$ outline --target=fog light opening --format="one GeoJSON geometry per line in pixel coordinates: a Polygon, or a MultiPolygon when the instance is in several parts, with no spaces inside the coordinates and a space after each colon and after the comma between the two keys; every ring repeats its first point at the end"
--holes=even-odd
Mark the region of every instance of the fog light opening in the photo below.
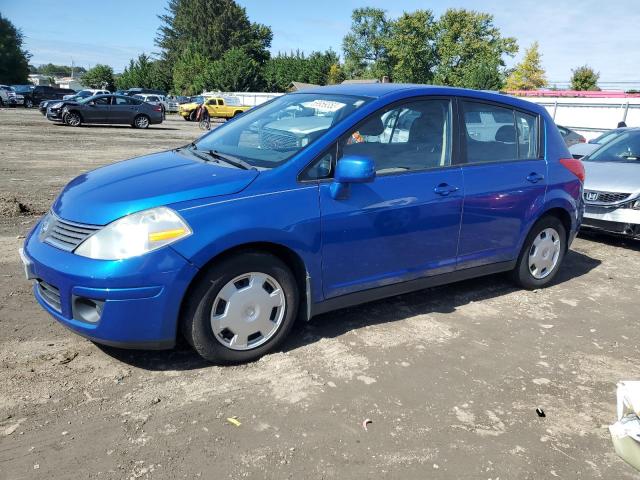
{"type": "Polygon", "coordinates": [[[73,318],[76,320],[92,323],[97,323],[100,319],[104,305],[104,301],[91,299],[83,297],[73,297],[73,318]]]}

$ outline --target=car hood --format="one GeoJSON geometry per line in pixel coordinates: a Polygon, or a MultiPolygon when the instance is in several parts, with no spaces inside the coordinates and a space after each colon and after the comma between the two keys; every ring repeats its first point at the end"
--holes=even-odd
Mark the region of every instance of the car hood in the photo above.
{"type": "Polygon", "coordinates": [[[640,160],[634,163],[628,162],[606,162],[584,161],[586,176],[584,187],[587,190],[627,193],[640,193],[640,160]]]}
{"type": "Polygon", "coordinates": [[[69,183],[54,202],[52,209],[57,216],[70,221],[87,224],[104,225],[128,214],[155,207],[185,201],[236,193],[247,187],[260,173],[255,170],[242,170],[203,161],[187,152],[177,150],[148,155],[106,166],[79,176],[69,183]]]}

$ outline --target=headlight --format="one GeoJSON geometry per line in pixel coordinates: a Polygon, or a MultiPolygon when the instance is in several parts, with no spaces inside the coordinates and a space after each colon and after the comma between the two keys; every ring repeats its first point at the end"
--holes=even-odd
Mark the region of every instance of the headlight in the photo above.
{"type": "Polygon", "coordinates": [[[76,254],[94,259],[107,260],[118,260],[141,255],[165,246],[190,235],[192,231],[185,221],[174,211],[165,207],[157,207],[123,217],[111,223],[88,238],[75,250],[76,254]]]}
{"type": "Polygon", "coordinates": [[[63,104],[62,102],[59,102],[55,103],[49,106],[53,109],[60,108],[63,104]]]}

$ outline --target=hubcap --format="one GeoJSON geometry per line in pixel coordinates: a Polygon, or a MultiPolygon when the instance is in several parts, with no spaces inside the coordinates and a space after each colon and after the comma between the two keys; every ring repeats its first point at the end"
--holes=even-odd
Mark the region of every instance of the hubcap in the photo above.
{"type": "Polygon", "coordinates": [[[538,279],[542,279],[548,276],[555,269],[560,255],[561,247],[561,241],[558,232],[552,228],[546,228],[539,233],[534,240],[529,252],[528,266],[530,271],[534,278],[538,279]]]}
{"type": "Polygon", "coordinates": [[[78,115],[74,114],[68,114],[68,124],[72,126],[77,126],[79,123],[79,119],[78,115]]]}
{"type": "Polygon", "coordinates": [[[137,126],[141,128],[146,128],[147,124],[148,126],[148,121],[146,117],[138,117],[138,118],[136,121],[137,126]]]}
{"type": "Polygon", "coordinates": [[[213,303],[211,314],[211,326],[214,334],[220,343],[233,350],[246,350],[258,347],[268,341],[278,330],[284,318],[286,303],[284,293],[280,285],[274,278],[267,274],[259,272],[251,272],[238,276],[229,282],[220,290],[213,303]]]}

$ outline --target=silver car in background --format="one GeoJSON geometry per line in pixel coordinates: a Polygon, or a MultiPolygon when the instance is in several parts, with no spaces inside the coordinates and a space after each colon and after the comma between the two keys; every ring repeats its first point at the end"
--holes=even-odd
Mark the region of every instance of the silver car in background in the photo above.
{"type": "Polygon", "coordinates": [[[585,211],[582,226],[640,238],[640,128],[628,128],[620,134],[590,154],[582,158],[586,173],[584,188],[585,211]]]}
{"type": "Polygon", "coordinates": [[[570,152],[574,158],[579,159],[593,152],[601,146],[607,143],[626,131],[629,128],[625,127],[626,128],[618,128],[606,131],[597,137],[588,141],[587,143],[578,143],[569,147],[570,152]]]}

